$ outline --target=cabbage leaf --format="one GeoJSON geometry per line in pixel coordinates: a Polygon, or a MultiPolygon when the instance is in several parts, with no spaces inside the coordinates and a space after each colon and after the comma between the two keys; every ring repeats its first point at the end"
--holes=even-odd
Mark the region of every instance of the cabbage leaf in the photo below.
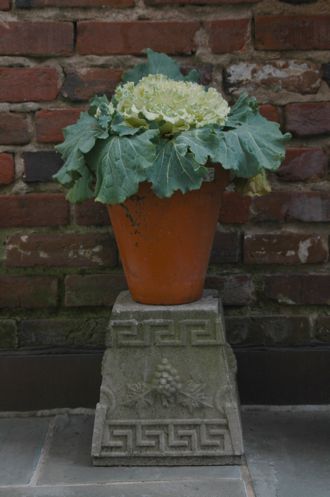
{"type": "Polygon", "coordinates": [[[145,63],[139,64],[124,73],[123,78],[123,82],[127,82],[131,81],[136,83],[142,78],[151,74],[162,74],[171,79],[179,81],[179,80],[184,81],[198,82],[200,78],[200,75],[198,71],[194,69],[190,71],[186,76],[181,73],[180,67],[175,60],[164,54],[156,52],[151,49],[146,49],[147,57],[147,62],[145,63]]]}

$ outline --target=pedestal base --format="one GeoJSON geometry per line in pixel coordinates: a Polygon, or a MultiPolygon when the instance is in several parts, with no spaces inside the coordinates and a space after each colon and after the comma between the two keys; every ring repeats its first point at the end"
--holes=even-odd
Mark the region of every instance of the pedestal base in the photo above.
{"type": "Polygon", "coordinates": [[[221,305],[214,291],[206,291],[201,300],[194,303],[174,306],[153,306],[138,304],[131,299],[129,292],[123,292],[119,295],[112,312],[106,350],[103,361],[100,401],[97,405],[92,446],[93,464],[106,466],[123,465],[200,465],[240,463],[243,450],[241,427],[235,379],[236,362],[230,347],[226,343],[221,305]]]}

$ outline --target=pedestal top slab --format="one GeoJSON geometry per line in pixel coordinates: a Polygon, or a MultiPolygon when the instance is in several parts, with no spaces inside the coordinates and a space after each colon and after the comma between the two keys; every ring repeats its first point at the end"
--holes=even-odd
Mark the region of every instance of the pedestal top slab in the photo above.
{"type": "Polygon", "coordinates": [[[117,319],[119,314],[126,313],[138,314],[143,313],[157,313],[170,312],[176,314],[176,313],[180,314],[185,313],[189,314],[197,312],[215,313],[219,314],[219,299],[217,290],[204,290],[202,297],[197,301],[191,303],[176,305],[148,305],[139,303],[133,300],[129,291],[124,291],[120,293],[113,307],[112,314],[117,319]]]}

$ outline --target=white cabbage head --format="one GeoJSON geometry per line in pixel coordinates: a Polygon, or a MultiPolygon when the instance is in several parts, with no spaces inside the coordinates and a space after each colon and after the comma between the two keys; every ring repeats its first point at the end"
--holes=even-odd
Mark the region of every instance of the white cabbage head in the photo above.
{"type": "Polygon", "coordinates": [[[211,124],[224,125],[230,109],[226,101],[216,89],[212,88],[207,89],[196,83],[172,80],[163,75],[157,74],[144,77],[136,84],[129,82],[118,87],[115,93],[115,97],[117,104],[117,112],[122,115],[126,122],[132,126],[145,126],[150,122],[157,122],[161,127],[162,134],[171,134],[194,128],[200,128],[211,124]]]}

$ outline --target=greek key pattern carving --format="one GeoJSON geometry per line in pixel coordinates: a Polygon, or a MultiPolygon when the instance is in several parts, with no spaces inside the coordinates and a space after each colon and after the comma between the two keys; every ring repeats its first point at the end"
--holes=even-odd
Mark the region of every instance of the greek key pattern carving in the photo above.
{"type": "Polygon", "coordinates": [[[161,457],[174,456],[178,457],[185,456],[223,455],[232,449],[228,431],[225,420],[218,419],[210,420],[193,419],[189,420],[177,420],[133,420],[121,421],[113,420],[107,422],[102,443],[102,455],[110,457],[140,456],[161,457]]]}
{"type": "Polygon", "coordinates": [[[221,322],[217,320],[203,319],[185,319],[178,321],[162,319],[150,319],[139,321],[132,319],[127,320],[110,320],[110,346],[115,347],[141,347],[156,346],[160,347],[164,346],[183,347],[188,345],[195,346],[216,346],[224,343],[224,339],[223,335],[221,322]]]}

